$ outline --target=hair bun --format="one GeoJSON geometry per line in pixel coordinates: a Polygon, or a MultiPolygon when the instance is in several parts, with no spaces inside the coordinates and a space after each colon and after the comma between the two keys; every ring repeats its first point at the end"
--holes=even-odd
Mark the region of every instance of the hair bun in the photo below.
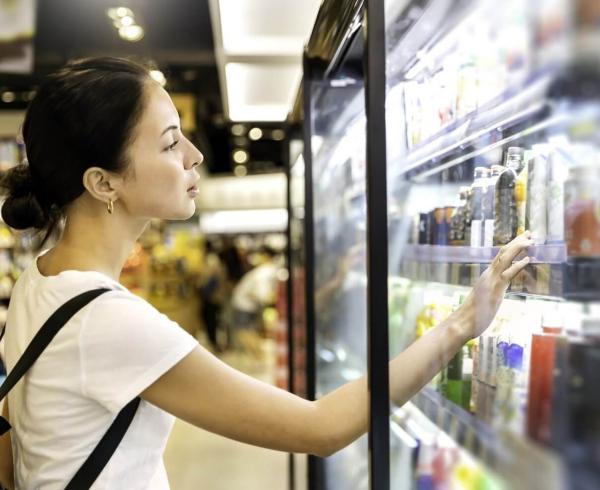
{"type": "Polygon", "coordinates": [[[5,189],[6,199],[2,206],[1,212],[2,218],[10,227],[17,229],[37,228],[40,229],[47,226],[49,219],[35,195],[33,181],[30,171],[29,166],[23,164],[15,167],[7,171],[0,181],[0,186],[5,189]]]}

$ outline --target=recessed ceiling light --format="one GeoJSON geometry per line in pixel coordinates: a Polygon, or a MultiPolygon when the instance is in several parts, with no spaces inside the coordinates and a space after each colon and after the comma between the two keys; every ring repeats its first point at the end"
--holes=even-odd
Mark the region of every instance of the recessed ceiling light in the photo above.
{"type": "Polygon", "coordinates": [[[122,39],[132,42],[136,42],[140,40],[144,37],[144,29],[140,26],[135,24],[128,26],[124,26],[119,29],[119,34],[122,39]]]}
{"type": "Polygon", "coordinates": [[[126,27],[131,26],[135,24],[135,19],[131,16],[126,16],[115,20],[113,24],[117,28],[126,27]]]}
{"type": "Polygon", "coordinates": [[[151,78],[158,82],[161,86],[165,86],[167,82],[166,78],[162,71],[158,70],[151,70],[149,73],[151,78]]]}
{"type": "Polygon", "coordinates": [[[233,152],[233,159],[235,163],[241,164],[246,163],[248,160],[248,154],[245,150],[241,149],[238,149],[233,152]]]}
{"type": "Polygon", "coordinates": [[[242,165],[237,165],[234,169],[234,174],[239,177],[241,177],[246,176],[248,172],[246,167],[242,165]]]}
{"type": "Polygon", "coordinates": [[[3,93],[2,94],[1,98],[3,102],[8,103],[14,102],[16,97],[14,92],[7,91],[3,93]]]}
{"type": "Polygon", "coordinates": [[[245,126],[241,124],[233,124],[231,128],[231,133],[236,136],[241,136],[245,134],[245,126]]]}
{"type": "Polygon", "coordinates": [[[262,130],[260,128],[254,127],[249,132],[249,138],[254,141],[256,141],[262,138],[263,134],[262,130]]]}
{"type": "Polygon", "coordinates": [[[118,17],[132,16],[133,14],[131,10],[131,9],[124,7],[119,7],[116,9],[118,17]]]}
{"type": "Polygon", "coordinates": [[[129,17],[133,17],[133,13],[130,8],[122,7],[111,7],[113,8],[108,8],[106,12],[108,16],[109,17],[114,20],[129,16],[129,17]]]}
{"type": "Polygon", "coordinates": [[[285,133],[283,130],[279,129],[276,129],[272,131],[271,135],[273,140],[280,141],[284,139],[285,137],[285,133]]]}

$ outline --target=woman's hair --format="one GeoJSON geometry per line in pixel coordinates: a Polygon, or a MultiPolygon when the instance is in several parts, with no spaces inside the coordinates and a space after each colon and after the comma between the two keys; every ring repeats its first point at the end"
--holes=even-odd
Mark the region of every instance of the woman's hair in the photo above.
{"type": "Polygon", "coordinates": [[[1,213],[5,222],[13,228],[47,230],[47,239],[63,215],[66,207],[84,192],[83,175],[88,168],[96,166],[118,174],[127,171],[126,147],[132,136],[133,130],[142,113],[145,83],[149,80],[149,71],[141,65],[121,58],[101,57],[72,62],[48,77],[39,88],[26,113],[22,131],[28,161],[6,172],[0,182],[6,196],[1,213]]]}

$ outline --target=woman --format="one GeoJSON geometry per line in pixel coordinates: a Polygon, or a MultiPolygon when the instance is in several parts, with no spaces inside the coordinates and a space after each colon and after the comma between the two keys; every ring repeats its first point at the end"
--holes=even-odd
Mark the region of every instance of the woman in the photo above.
{"type": "MultiPolygon", "coordinates": [[[[143,399],[121,443],[92,488],[163,489],[169,488],[161,456],[175,416],[202,428],[244,442],[273,449],[327,456],[346,446],[368,429],[368,395],[366,377],[345,385],[317,401],[308,401],[234,371],[200,346],[190,335],[117,283],[121,269],[133,245],[151,218],[186,219],[193,215],[198,177],[195,167],[202,163],[202,154],[182,135],[178,114],[168,94],[139,65],[121,59],[101,58],[72,63],[46,80],[29,107],[23,129],[29,165],[13,169],[3,182],[8,194],[1,213],[12,228],[48,230],[64,217],[66,226],[55,246],[32,262],[15,286],[8,315],[6,338],[7,363],[10,370],[40,326],[61,304],[83,291],[104,287],[113,289],[86,306],[68,322],[9,396],[4,413],[14,428],[0,439],[1,482],[10,488],[64,488],[121,409],[138,395],[143,399]]],[[[503,248],[460,309],[390,362],[390,394],[397,405],[405,402],[441,369],[466,341],[481,334],[493,319],[511,279],[528,263],[528,258],[512,263],[532,243],[527,233],[503,248]]]]}

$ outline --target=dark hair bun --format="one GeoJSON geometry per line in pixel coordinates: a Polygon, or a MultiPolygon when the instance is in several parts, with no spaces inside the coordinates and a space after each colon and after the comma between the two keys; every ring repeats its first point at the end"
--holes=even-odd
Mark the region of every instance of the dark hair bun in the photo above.
{"type": "Polygon", "coordinates": [[[2,219],[11,227],[15,229],[21,229],[35,228],[40,229],[44,228],[48,225],[49,219],[35,195],[29,166],[23,164],[15,167],[7,171],[0,181],[0,186],[4,188],[6,195],[6,199],[3,204],[1,211],[2,219]]]}

